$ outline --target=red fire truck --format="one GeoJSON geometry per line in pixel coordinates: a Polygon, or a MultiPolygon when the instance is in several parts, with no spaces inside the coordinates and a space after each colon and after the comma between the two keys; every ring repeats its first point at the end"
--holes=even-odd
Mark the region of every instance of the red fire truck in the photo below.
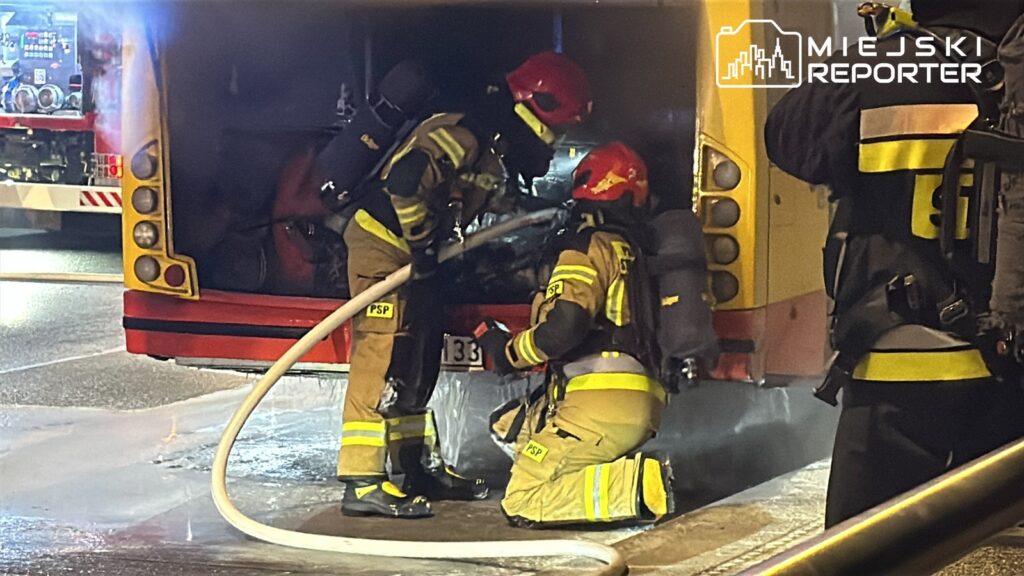
{"type": "Polygon", "coordinates": [[[69,8],[32,0],[0,5],[0,183],[0,224],[51,228],[59,225],[60,212],[121,214],[120,96],[121,41],[119,27],[100,11],[69,8]]]}

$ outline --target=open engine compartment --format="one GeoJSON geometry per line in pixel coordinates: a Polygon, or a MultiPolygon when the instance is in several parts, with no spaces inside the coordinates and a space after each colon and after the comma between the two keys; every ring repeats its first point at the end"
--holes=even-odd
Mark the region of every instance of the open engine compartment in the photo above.
{"type": "MultiPolygon", "coordinates": [[[[296,158],[326,144],[375,90],[380,78],[397,63],[413,57],[430,71],[441,90],[431,107],[435,111],[471,110],[481,88],[537,51],[560,49],[583,65],[594,87],[594,115],[584,128],[560,141],[550,174],[534,182],[530,194],[556,200],[567,198],[572,168],[591,146],[612,138],[624,139],[640,151],[651,167],[652,193],[663,202],[687,206],[691,200],[695,101],[693,41],[695,7],[488,7],[374,8],[328,3],[261,3],[240,11],[219,3],[189,2],[172,7],[163,30],[167,83],[175,250],[196,259],[202,287],[255,293],[345,297],[344,287],[325,282],[296,283],[280,265],[272,230],[275,225],[289,227],[291,233],[313,239],[301,256],[317,262],[329,257],[339,239],[314,238],[307,225],[318,220],[318,199],[306,193],[281,203],[281,190],[294,182],[296,158]],[[181,29],[205,42],[179,41],[181,29]]],[[[536,284],[533,270],[545,232],[531,231],[486,248],[450,269],[453,302],[525,303],[536,284]]]]}

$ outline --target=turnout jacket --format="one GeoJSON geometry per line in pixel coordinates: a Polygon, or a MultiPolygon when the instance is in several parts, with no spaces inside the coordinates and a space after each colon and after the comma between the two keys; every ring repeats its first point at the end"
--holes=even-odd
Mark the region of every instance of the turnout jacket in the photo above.
{"type": "Polygon", "coordinates": [[[505,173],[501,159],[491,148],[489,136],[475,129],[463,114],[444,113],[435,115],[422,122],[402,144],[384,167],[381,176],[385,194],[374,194],[363,207],[375,219],[396,235],[413,244],[432,241],[437,234],[442,241],[451,234],[453,226],[467,224],[487,207],[505,185],[505,173]],[[453,201],[459,203],[456,207],[449,206],[453,201]]]}
{"type": "Polygon", "coordinates": [[[532,327],[513,336],[506,348],[507,358],[515,368],[525,368],[552,360],[563,364],[597,353],[613,353],[636,354],[637,340],[632,328],[628,277],[632,270],[635,257],[631,243],[621,235],[609,231],[587,228],[568,236],[559,254],[546,287],[535,296],[532,311],[532,327]]]}
{"type": "MultiPolygon", "coordinates": [[[[960,179],[964,187],[958,202],[956,229],[956,254],[951,262],[942,256],[938,242],[941,211],[940,187],[945,159],[959,136],[976,118],[979,112],[969,85],[940,83],[936,71],[928,83],[921,74],[917,83],[879,83],[873,78],[845,84],[806,83],[786,94],[770,112],[764,132],[768,157],[785,172],[810,183],[828,185],[839,206],[831,237],[845,231],[845,250],[826,250],[825,275],[827,292],[835,298],[837,322],[860,305],[870,292],[899,276],[912,275],[930,302],[941,303],[957,291],[969,300],[973,310],[978,311],[987,300],[990,278],[988,271],[976,264],[970,250],[968,229],[973,179],[970,169],[965,165],[960,179]]],[[[877,42],[877,56],[861,56],[853,46],[848,56],[835,55],[828,61],[842,64],[866,63],[872,66],[941,62],[938,57],[923,59],[915,55],[913,38],[898,34],[877,42]]],[[[838,341],[836,345],[841,352],[845,343],[838,341]]]]}

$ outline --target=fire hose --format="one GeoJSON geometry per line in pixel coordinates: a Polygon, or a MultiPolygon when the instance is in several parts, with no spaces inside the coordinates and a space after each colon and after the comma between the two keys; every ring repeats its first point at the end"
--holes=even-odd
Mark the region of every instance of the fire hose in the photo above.
{"type": "MultiPolygon", "coordinates": [[[[211,489],[214,502],[222,517],[238,530],[256,539],[284,546],[313,550],[398,558],[459,560],[464,559],[575,556],[592,559],[607,564],[597,573],[601,576],[618,576],[626,573],[625,561],[621,554],[611,546],[575,540],[443,542],[382,540],[302,533],[266,525],[244,515],[233,503],[227,491],[226,474],[230,452],[245,422],[272,387],[293,365],[315,345],[364,308],[405,283],[410,278],[410,266],[406,265],[341,306],[307,333],[273,364],[254,386],[231,418],[219,442],[212,468],[211,489]]],[[[439,260],[444,261],[518,229],[550,221],[559,213],[556,207],[501,222],[467,237],[464,242],[449,244],[440,251],[439,260]]]]}

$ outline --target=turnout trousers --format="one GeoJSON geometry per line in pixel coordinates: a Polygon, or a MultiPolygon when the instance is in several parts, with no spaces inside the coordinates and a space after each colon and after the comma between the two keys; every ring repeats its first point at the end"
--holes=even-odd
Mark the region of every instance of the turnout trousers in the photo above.
{"type": "Polygon", "coordinates": [[[963,350],[958,352],[924,351],[895,353],[871,352],[854,373],[854,380],[844,388],[841,413],[835,440],[826,505],[826,527],[831,527],[1020,437],[1023,433],[1024,394],[1017,384],[999,382],[990,377],[978,350],[963,350]],[[936,370],[947,377],[966,376],[977,377],[938,381],[895,380],[897,373],[936,370]]]}
{"type": "MultiPolygon", "coordinates": [[[[425,407],[436,385],[443,342],[443,308],[435,277],[426,281],[412,281],[381,299],[353,318],[349,379],[344,401],[337,474],[340,479],[384,477],[389,456],[393,473],[400,473],[411,464],[440,463],[440,450],[433,416],[425,407]]],[[[348,276],[351,295],[356,296],[411,261],[406,242],[360,209],[346,228],[344,238],[348,251],[348,276]]]]}
{"type": "Polygon", "coordinates": [[[641,518],[647,509],[664,508],[664,494],[657,494],[658,489],[666,490],[661,463],[638,454],[627,456],[656,434],[665,401],[665,393],[659,384],[641,374],[598,374],[579,376],[568,381],[563,399],[557,400],[541,398],[536,402],[504,407],[492,417],[492,431],[499,437],[507,438],[509,428],[518,417],[522,426],[510,448],[515,451],[511,477],[501,504],[504,513],[514,523],[527,525],[608,522],[641,518]]]}

